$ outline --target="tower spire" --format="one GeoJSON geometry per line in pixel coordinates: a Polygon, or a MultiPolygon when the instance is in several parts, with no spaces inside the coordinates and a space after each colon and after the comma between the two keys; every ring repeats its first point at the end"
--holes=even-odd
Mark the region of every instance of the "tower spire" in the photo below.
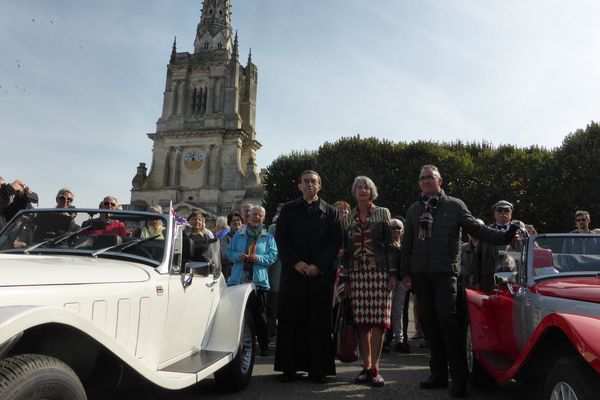
{"type": "Polygon", "coordinates": [[[233,57],[236,61],[238,58],[238,53],[239,55],[238,48],[239,45],[238,40],[238,33],[236,29],[235,34],[233,48],[233,57]]]}
{"type": "Polygon", "coordinates": [[[172,49],[170,61],[173,62],[175,60],[177,51],[176,48],[176,37],[175,35],[172,47],[172,49]]]}
{"type": "Polygon", "coordinates": [[[202,12],[200,24],[206,24],[219,25],[225,27],[231,27],[231,0],[204,0],[202,8],[202,12]]]}
{"type": "Polygon", "coordinates": [[[197,32],[194,44],[195,53],[214,50],[228,50],[231,54],[233,45],[233,36],[231,24],[231,0],[204,0],[202,7],[200,21],[197,28],[197,32]]]}
{"type": "Polygon", "coordinates": [[[250,48],[249,51],[248,59],[247,64],[248,65],[250,65],[252,62],[252,48],[250,48]]]}

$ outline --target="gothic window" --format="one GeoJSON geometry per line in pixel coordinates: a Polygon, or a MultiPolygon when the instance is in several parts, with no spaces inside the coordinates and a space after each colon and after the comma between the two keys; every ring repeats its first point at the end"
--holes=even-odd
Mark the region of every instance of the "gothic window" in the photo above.
{"type": "Polygon", "coordinates": [[[217,49],[220,50],[222,49],[222,44],[220,41],[217,45],[217,49]]]}
{"type": "Polygon", "coordinates": [[[208,87],[203,87],[193,89],[192,94],[191,104],[193,113],[198,113],[203,114],[206,112],[207,100],[208,91],[208,87]]]}
{"type": "Polygon", "coordinates": [[[209,43],[207,40],[204,44],[204,49],[207,50],[209,49],[209,43]]]}

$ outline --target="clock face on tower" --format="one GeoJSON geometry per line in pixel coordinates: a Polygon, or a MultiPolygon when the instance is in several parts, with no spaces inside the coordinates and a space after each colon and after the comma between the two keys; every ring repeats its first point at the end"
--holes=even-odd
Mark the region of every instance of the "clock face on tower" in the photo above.
{"type": "Polygon", "coordinates": [[[198,170],[203,165],[204,154],[198,151],[187,151],[184,155],[184,164],[185,168],[191,171],[198,170]]]}

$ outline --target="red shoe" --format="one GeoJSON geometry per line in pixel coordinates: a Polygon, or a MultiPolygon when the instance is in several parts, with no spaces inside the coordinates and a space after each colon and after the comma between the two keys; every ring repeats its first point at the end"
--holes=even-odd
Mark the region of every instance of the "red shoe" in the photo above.
{"type": "Polygon", "coordinates": [[[355,383],[360,384],[364,384],[370,381],[371,379],[371,370],[366,368],[363,368],[361,372],[358,374],[354,380],[355,383]]]}
{"type": "Polygon", "coordinates": [[[376,387],[380,387],[384,386],[384,379],[381,375],[377,369],[372,369],[371,372],[371,382],[372,386],[376,387]]]}

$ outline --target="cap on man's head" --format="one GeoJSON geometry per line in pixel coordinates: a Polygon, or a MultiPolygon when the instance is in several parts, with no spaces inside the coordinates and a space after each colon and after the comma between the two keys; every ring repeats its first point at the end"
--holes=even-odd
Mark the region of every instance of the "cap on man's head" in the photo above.
{"type": "Polygon", "coordinates": [[[514,209],[513,204],[505,200],[501,200],[494,204],[492,208],[493,211],[497,209],[498,208],[510,208],[511,212],[515,210],[514,209]]]}

